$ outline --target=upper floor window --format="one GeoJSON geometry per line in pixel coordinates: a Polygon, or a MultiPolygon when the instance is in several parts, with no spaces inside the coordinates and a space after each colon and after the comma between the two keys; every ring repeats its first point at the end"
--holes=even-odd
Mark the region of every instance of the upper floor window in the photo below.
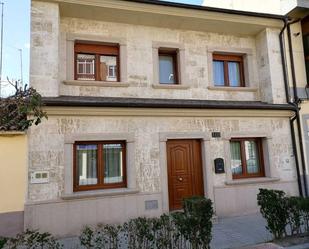
{"type": "Polygon", "coordinates": [[[162,84],[179,84],[178,69],[178,54],[177,50],[173,49],[174,50],[166,49],[159,49],[159,83],[162,84]]]}
{"type": "Polygon", "coordinates": [[[75,79],[78,80],[100,81],[117,82],[119,81],[119,45],[99,45],[95,44],[75,43],[75,79]]]}
{"type": "Polygon", "coordinates": [[[126,144],[122,141],[108,141],[92,142],[76,142],[74,145],[74,191],[89,190],[97,189],[116,188],[126,187],[126,144]]]}
{"type": "Polygon", "coordinates": [[[242,178],[259,177],[264,176],[263,151],[262,153],[262,142],[261,138],[237,138],[230,140],[231,160],[231,167],[233,178],[242,178]]]}
{"type": "Polygon", "coordinates": [[[244,87],[244,80],[243,57],[241,56],[236,55],[220,54],[213,54],[213,73],[214,85],[216,86],[239,87],[244,87]]]}

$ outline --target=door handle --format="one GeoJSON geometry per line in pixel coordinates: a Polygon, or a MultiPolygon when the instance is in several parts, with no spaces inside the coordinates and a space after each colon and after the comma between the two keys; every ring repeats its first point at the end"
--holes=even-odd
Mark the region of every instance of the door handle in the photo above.
{"type": "Polygon", "coordinates": [[[183,178],[182,177],[178,177],[178,181],[182,182],[183,180],[183,178]]]}

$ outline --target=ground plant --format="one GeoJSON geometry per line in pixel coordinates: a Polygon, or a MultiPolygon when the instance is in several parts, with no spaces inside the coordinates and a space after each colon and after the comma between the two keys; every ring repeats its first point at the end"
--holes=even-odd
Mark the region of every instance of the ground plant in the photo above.
{"type": "Polygon", "coordinates": [[[61,249],[62,247],[51,234],[47,233],[41,233],[37,231],[26,230],[26,231],[17,235],[16,237],[7,239],[6,243],[5,243],[3,248],[6,249],[61,249]]]}
{"type": "Polygon", "coordinates": [[[2,249],[6,243],[7,242],[7,238],[1,237],[0,238],[0,249],[2,249]]]}
{"type": "Polygon", "coordinates": [[[292,197],[287,196],[284,191],[276,190],[260,189],[257,198],[261,213],[266,220],[267,224],[266,228],[272,233],[275,239],[280,239],[284,237],[309,233],[309,198],[297,197],[292,196],[292,197]]]}
{"type": "Polygon", "coordinates": [[[141,217],[129,220],[121,226],[99,225],[94,228],[86,227],[82,232],[80,239],[82,245],[88,249],[106,248],[111,249],[125,248],[132,249],[172,249],[176,248],[187,249],[206,249],[210,248],[213,210],[211,201],[203,197],[193,197],[184,200],[184,210],[181,212],[175,212],[171,214],[164,214],[157,218],[149,218],[141,217]]]}

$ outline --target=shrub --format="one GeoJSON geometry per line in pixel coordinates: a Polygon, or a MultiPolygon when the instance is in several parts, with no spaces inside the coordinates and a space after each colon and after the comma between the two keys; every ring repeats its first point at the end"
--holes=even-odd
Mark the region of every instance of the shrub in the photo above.
{"type": "Polygon", "coordinates": [[[40,94],[36,90],[32,88],[28,88],[20,89],[16,87],[16,93],[13,95],[6,98],[0,98],[0,131],[9,131],[14,130],[23,131],[29,128],[32,124],[38,125],[43,118],[47,118],[46,114],[42,109],[42,99],[40,94]]]}
{"type": "Polygon", "coordinates": [[[263,216],[267,222],[267,229],[273,234],[276,239],[284,236],[291,235],[299,234],[309,232],[309,198],[297,197],[287,197],[283,191],[274,190],[260,189],[258,196],[258,204],[260,205],[260,209],[263,216]]]}
{"type": "Polygon", "coordinates": [[[203,197],[191,197],[184,200],[184,212],[174,215],[176,226],[187,241],[191,244],[193,249],[201,248],[208,249],[212,236],[211,237],[213,211],[212,204],[211,200],[207,199],[203,197]]]}
{"type": "Polygon", "coordinates": [[[82,232],[80,239],[82,245],[88,249],[92,248],[95,249],[103,248],[116,249],[120,248],[137,249],[171,249],[175,248],[188,249],[208,249],[211,238],[212,219],[213,211],[211,201],[203,197],[195,197],[184,200],[184,212],[177,212],[170,215],[164,214],[157,218],[147,218],[141,217],[128,221],[121,226],[99,225],[95,228],[86,227],[82,232]]]}
{"type": "Polygon", "coordinates": [[[302,199],[301,197],[285,197],[285,199],[287,203],[288,221],[287,221],[290,228],[291,235],[295,234],[299,234],[301,233],[302,217],[302,213],[300,207],[300,203],[302,199]]]}
{"type": "Polygon", "coordinates": [[[37,231],[26,230],[25,232],[19,234],[14,238],[8,239],[7,243],[5,244],[5,248],[8,249],[58,249],[62,248],[62,244],[61,246],[52,235],[48,233],[41,233],[37,231]]]}
{"type": "Polygon", "coordinates": [[[120,245],[120,234],[121,228],[120,226],[116,226],[99,224],[95,229],[91,229],[90,227],[85,227],[80,236],[81,245],[82,245],[88,249],[92,248],[97,249],[118,248],[120,245]]]}
{"type": "Polygon", "coordinates": [[[285,193],[283,191],[275,190],[259,189],[260,191],[257,196],[258,204],[260,208],[261,213],[266,220],[267,224],[266,228],[273,234],[276,239],[281,238],[286,234],[285,229],[287,225],[289,216],[288,205],[285,197],[285,193]]]}
{"type": "Polygon", "coordinates": [[[123,229],[125,231],[127,239],[128,247],[128,249],[143,248],[153,248],[154,240],[154,232],[155,234],[153,223],[154,219],[149,219],[142,217],[138,217],[140,218],[133,219],[128,222],[124,224],[123,229]]]}
{"type": "Polygon", "coordinates": [[[180,248],[182,247],[177,247],[177,239],[179,236],[175,227],[174,222],[171,216],[166,214],[162,214],[159,219],[153,219],[153,223],[155,248],[166,248],[170,249],[175,248],[180,248]]]}
{"type": "Polygon", "coordinates": [[[298,204],[301,214],[303,223],[302,223],[304,227],[304,232],[305,232],[309,233],[309,198],[300,198],[298,204]]]}
{"type": "Polygon", "coordinates": [[[5,243],[6,245],[7,239],[8,238],[0,237],[0,238],[0,249],[4,248],[5,243]]]}

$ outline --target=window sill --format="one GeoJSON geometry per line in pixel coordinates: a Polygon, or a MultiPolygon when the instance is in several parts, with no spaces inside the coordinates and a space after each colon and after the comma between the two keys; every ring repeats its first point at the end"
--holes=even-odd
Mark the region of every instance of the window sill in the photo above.
{"type": "Polygon", "coordinates": [[[62,82],[66,85],[84,86],[91,86],[108,87],[128,87],[129,85],[128,83],[120,82],[115,82],[97,81],[91,81],[73,80],[66,80],[62,82]]]}
{"type": "Polygon", "coordinates": [[[189,89],[190,87],[185,85],[177,84],[154,84],[151,86],[155,89],[178,89],[182,90],[189,89]]]}
{"type": "Polygon", "coordinates": [[[75,192],[71,194],[65,194],[61,195],[61,199],[65,200],[80,199],[90,198],[101,197],[113,196],[122,195],[135,194],[139,192],[139,190],[137,189],[120,188],[118,189],[113,189],[97,190],[87,191],[75,192]]]}
{"type": "Polygon", "coordinates": [[[223,86],[225,87],[213,86],[208,86],[209,91],[210,90],[223,91],[234,91],[251,92],[257,92],[258,90],[258,88],[250,87],[229,87],[223,86]]]}
{"type": "Polygon", "coordinates": [[[274,177],[256,177],[258,178],[254,178],[248,179],[250,178],[245,179],[241,179],[231,180],[225,182],[226,185],[242,185],[251,184],[262,183],[275,182],[280,180],[280,178],[274,177]]]}

